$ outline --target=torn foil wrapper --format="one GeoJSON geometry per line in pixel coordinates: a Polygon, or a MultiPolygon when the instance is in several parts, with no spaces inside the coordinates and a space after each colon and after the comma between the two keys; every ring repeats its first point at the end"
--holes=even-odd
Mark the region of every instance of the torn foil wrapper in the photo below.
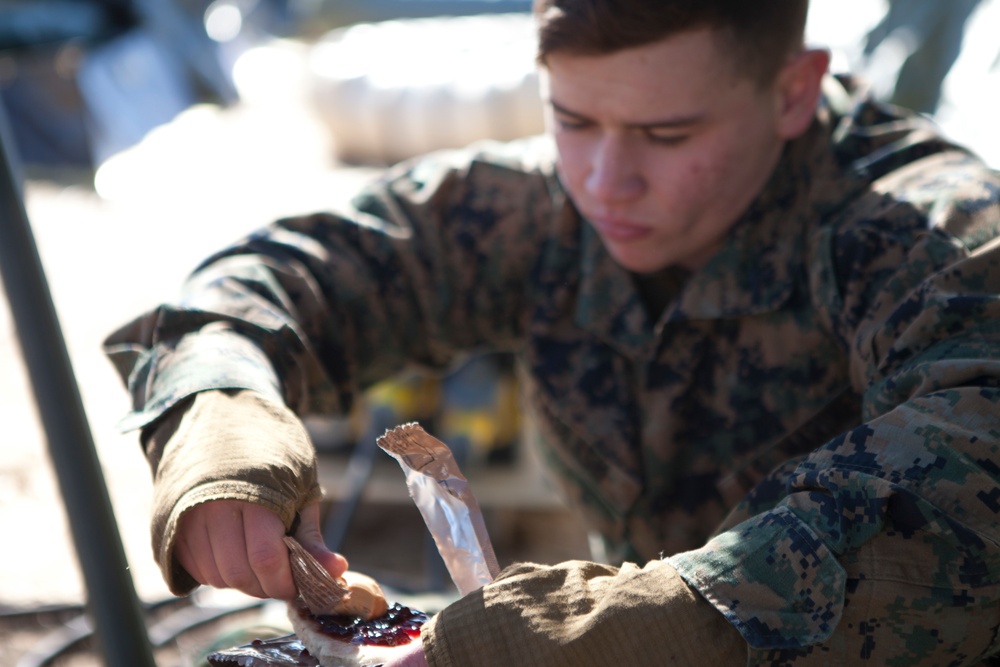
{"type": "Polygon", "coordinates": [[[397,459],[404,471],[409,492],[424,519],[442,558],[459,592],[463,596],[491,582],[499,573],[499,566],[487,533],[482,513],[466,479],[461,473],[450,449],[444,443],[430,435],[418,423],[408,423],[389,430],[377,440],[379,446],[397,459]]]}
{"type": "Polygon", "coordinates": [[[207,661],[211,667],[320,667],[318,660],[310,655],[296,635],[287,635],[276,638],[262,640],[258,639],[244,646],[218,651],[207,656],[207,661]]]}

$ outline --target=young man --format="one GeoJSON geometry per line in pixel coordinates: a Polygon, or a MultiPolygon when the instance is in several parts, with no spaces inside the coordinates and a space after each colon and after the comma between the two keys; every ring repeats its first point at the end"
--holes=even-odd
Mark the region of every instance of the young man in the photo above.
{"type": "Polygon", "coordinates": [[[135,407],[125,424],[140,428],[156,477],[154,548],[170,586],[182,593],[201,583],[286,599],[295,593],[280,537],[301,510],[300,537],[336,574],[347,564],[320,546],[312,449],[294,413],[347,410],[356,392],[412,362],[443,369],[462,352],[489,347],[518,353],[543,453],[569,496],[606,540],[621,568],[589,563],[515,566],[496,582],[446,608],[426,629],[422,646],[401,653],[395,665],[677,665],[975,664],[994,654],[1000,619],[1000,416],[1000,179],[970,154],[940,138],[923,118],[864,100],[849,81],[827,78],[827,54],[802,47],[807,0],[749,1],[539,0],[540,46],[555,154],[548,139],[436,156],[399,166],[355,200],[353,210],[284,220],[210,259],[191,279],[181,303],[149,313],[110,337],[108,350],[128,379],[135,407]]]}

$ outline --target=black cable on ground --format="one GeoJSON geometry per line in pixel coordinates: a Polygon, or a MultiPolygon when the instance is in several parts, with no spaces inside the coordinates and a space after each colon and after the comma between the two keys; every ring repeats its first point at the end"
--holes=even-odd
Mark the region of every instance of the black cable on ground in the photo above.
{"type": "Polygon", "coordinates": [[[226,617],[260,608],[268,601],[265,600],[255,600],[225,608],[213,607],[205,607],[194,605],[183,608],[171,614],[159,622],[150,626],[148,631],[151,643],[156,648],[162,648],[175,641],[182,635],[199,627],[226,617]]]}
{"type": "Polygon", "coordinates": [[[59,657],[72,649],[93,635],[94,629],[87,615],[81,614],[46,635],[18,660],[16,667],[47,667],[59,657]]]}
{"type": "MultiPolygon", "coordinates": [[[[248,612],[263,606],[267,601],[255,599],[225,607],[202,606],[192,602],[192,598],[169,598],[146,606],[147,615],[169,606],[179,604],[184,606],[147,627],[152,648],[164,648],[184,634],[197,628],[232,615],[248,612]]],[[[80,614],[46,634],[28,652],[21,656],[16,667],[48,667],[94,635],[94,628],[88,616],[84,613],[82,605],[51,605],[37,608],[36,614],[66,613],[78,610],[80,614]]],[[[26,617],[32,614],[31,609],[9,610],[6,617],[26,617]]]]}
{"type": "Polygon", "coordinates": [[[16,620],[20,618],[24,618],[44,616],[65,615],[73,613],[82,613],[84,610],[84,605],[77,603],[70,603],[66,604],[50,604],[31,607],[22,607],[6,605],[0,605],[0,621],[7,620],[16,620]]]}

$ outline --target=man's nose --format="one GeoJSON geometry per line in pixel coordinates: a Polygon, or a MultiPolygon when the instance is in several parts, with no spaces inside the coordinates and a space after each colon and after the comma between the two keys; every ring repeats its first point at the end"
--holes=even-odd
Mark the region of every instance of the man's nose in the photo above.
{"type": "Polygon", "coordinates": [[[585,182],[585,187],[590,196],[599,201],[611,203],[625,201],[641,195],[645,186],[636,157],[630,149],[626,137],[612,136],[602,138],[595,146],[592,153],[588,172],[585,182]]]}

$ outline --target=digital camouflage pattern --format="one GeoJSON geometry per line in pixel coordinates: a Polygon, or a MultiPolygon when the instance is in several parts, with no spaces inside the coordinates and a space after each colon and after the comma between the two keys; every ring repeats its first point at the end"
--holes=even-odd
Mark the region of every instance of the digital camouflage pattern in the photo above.
{"type": "Polygon", "coordinates": [[[401,165],[355,199],[352,210],[282,220],[208,260],[194,275],[178,305],[162,306],[110,337],[107,349],[128,381],[135,406],[124,425],[142,427],[185,396],[208,387],[246,387],[281,396],[297,413],[346,411],[359,391],[413,363],[443,370],[465,353],[489,348],[517,353],[543,453],[569,495],[621,559],[641,562],[663,556],[737,627],[751,647],[751,665],[826,664],[837,654],[878,664],[973,664],[992,654],[1000,618],[1000,301],[1000,176],[937,135],[927,120],[849,94],[850,84],[829,80],[827,101],[808,134],[790,144],[770,183],[711,261],[691,276],[673,272],[641,281],[616,265],[557,184],[549,141],[542,140],[450,153],[401,165]]]}

